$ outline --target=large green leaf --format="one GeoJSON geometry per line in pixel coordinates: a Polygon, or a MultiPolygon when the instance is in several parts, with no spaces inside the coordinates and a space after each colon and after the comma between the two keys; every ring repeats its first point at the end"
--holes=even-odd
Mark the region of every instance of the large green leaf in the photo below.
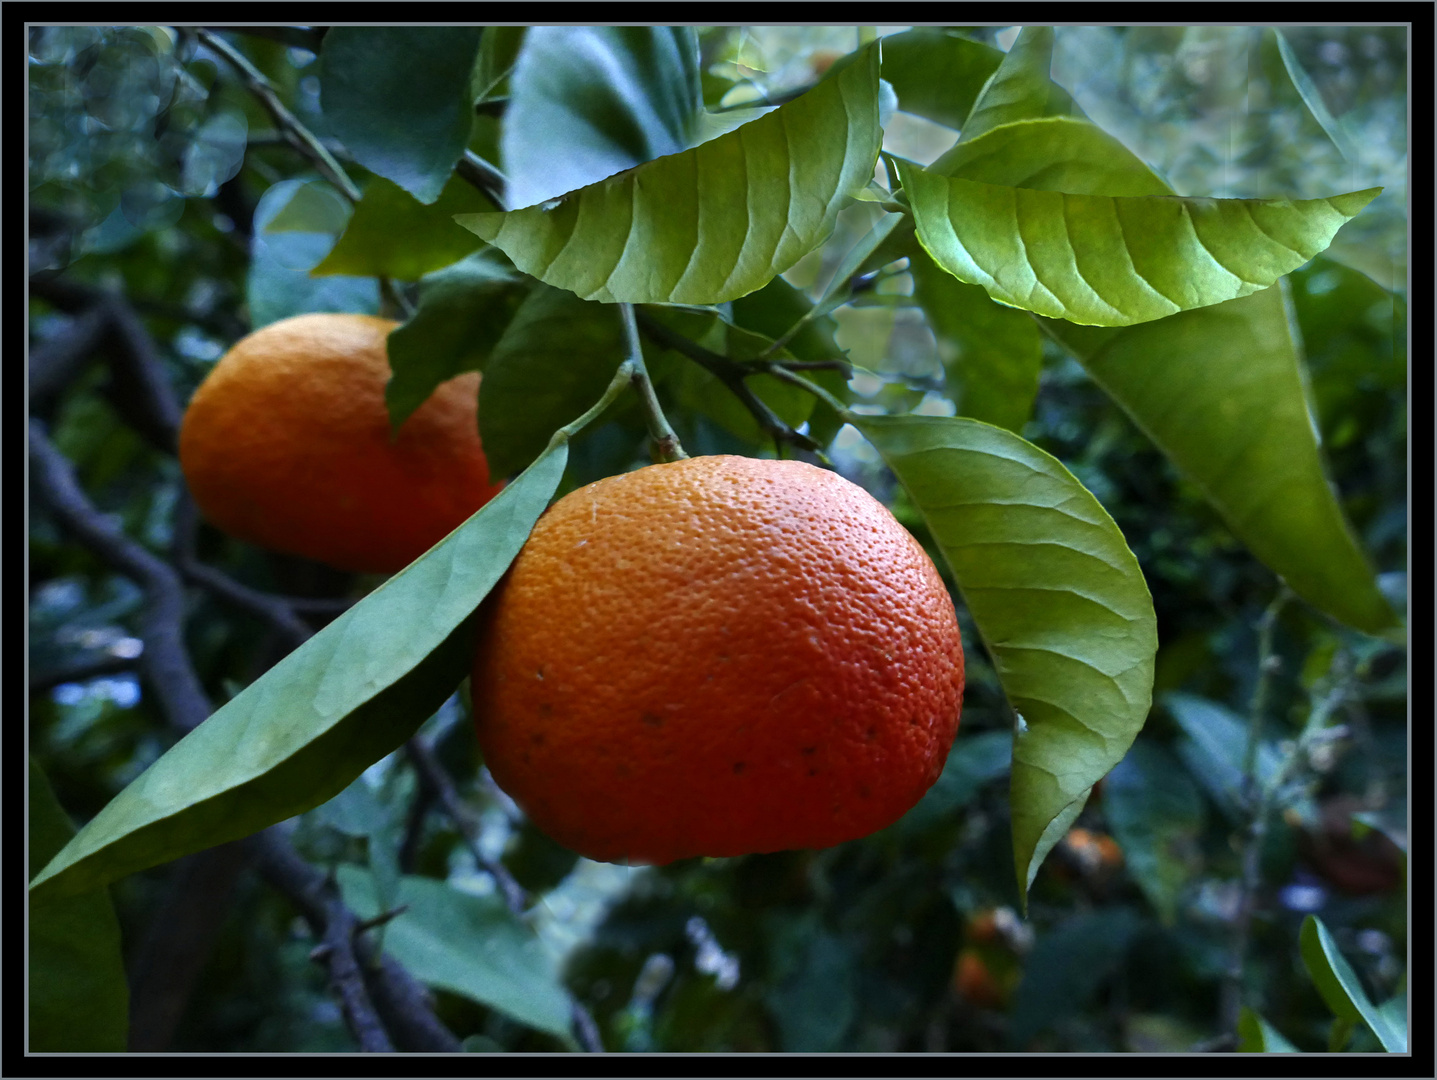
{"type": "Polygon", "coordinates": [[[1304,964],[1324,1001],[1339,1021],[1366,1023],[1386,1051],[1393,1053],[1406,1053],[1409,1047],[1404,1024],[1401,1029],[1392,1023],[1385,1011],[1373,1004],[1355,972],[1342,954],[1322,920],[1310,914],[1304,919],[1300,933],[1300,949],[1304,964]]]}
{"type": "Polygon", "coordinates": [[[368,183],[347,227],[327,256],[310,272],[314,276],[341,274],[385,276],[402,280],[414,280],[457,261],[481,246],[473,234],[454,223],[454,214],[490,210],[493,204],[470,184],[456,176],[447,182],[437,200],[427,207],[397,185],[379,176],[368,183]]]}
{"type": "Polygon", "coordinates": [[[340,616],[190,732],[112,800],[32,881],[33,897],[82,893],[141,869],[244,836],[325,802],[350,784],[365,768],[403,743],[453,691],[473,663],[473,611],[510,564],[560,481],[567,454],[567,441],[557,438],[548,453],[440,544],[340,616]]]}
{"type": "MultiPolygon", "coordinates": [[[[128,990],[121,949],[120,927],[107,890],[99,889],[78,896],[30,898],[28,930],[28,1050],[37,1053],[116,1053],[125,1051],[128,1031],[128,990]]],[[[75,830],[38,763],[30,758],[28,806],[29,872],[32,876],[69,842],[75,830]]]]}
{"type": "Polygon", "coordinates": [[[980,287],[963,283],[936,266],[924,252],[918,251],[910,260],[914,298],[921,304],[937,343],[939,357],[944,366],[947,394],[954,401],[958,414],[1018,432],[1029,418],[1037,394],[1042,355],[1041,334],[1028,314],[993,303],[980,287]]]}
{"type": "Polygon", "coordinates": [[[1258,292],[1323,250],[1338,230],[1377,194],[1378,188],[1315,200],[1262,200],[1084,195],[992,184],[943,176],[906,162],[899,173],[912,205],[919,241],[936,262],[964,282],[982,285],[995,300],[1042,315],[1088,325],[1129,326],[1258,292]]]}
{"type": "Polygon", "coordinates": [[[529,293],[491,353],[485,367],[479,399],[479,424],[492,476],[508,476],[525,467],[541,453],[556,429],[574,419],[598,398],[628,351],[618,307],[583,301],[571,293],[539,284],[529,293]]]}
{"type": "Polygon", "coordinates": [[[956,129],[962,127],[985,84],[1003,61],[1004,55],[1000,50],[964,37],[946,29],[919,27],[912,30],[882,38],[883,76],[893,86],[902,110],[956,129]]]}
{"type": "Polygon", "coordinates": [[[426,204],[437,200],[466,147],[473,120],[470,87],[482,30],[476,26],[338,26],[332,27],[325,35],[320,56],[320,98],[326,121],[357,161],[371,171],[389,179],[426,204]]]}
{"type": "Polygon", "coordinates": [[[505,252],[522,271],[591,300],[714,304],[750,293],[790,267],[829,236],[839,209],[870,180],[882,137],[878,122],[878,43],[846,70],[765,116],[692,149],[654,160],[548,203],[502,214],[463,214],[456,220],[505,252]]]}
{"type": "Polygon", "coordinates": [[[703,103],[699,80],[697,35],[691,26],[534,26],[526,32],[510,81],[501,152],[507,179],[506,196],[510,208],[527,207],[577,189],[649,161],[685,150],[694,144],[703,103]]]}
{"type": "MultiPolygon", "coordinates": [[[[405,909],[385,926],[384,949],[422,982],[498,1010],[521,1023],[570,1041],[571,1000],[559,977],[558,968],[533,930],[509,912],[499,895],[478,896],[458,890],[437,879],[406,875],[399,880],[397,904],[405,909]]],[[[373,874],[359,866],[342,864],[335,874],[344,900],[361,919],[376,917],[383,911],[373,874]]]]}
{"type": "Polygon", "coordinates": [[[1078,812],[1094,784],[1122,759],[1148,714],[1157,641],[1152,601],[1138,565],[1118,529],[1101,505],[1057,460],[1006,430],[962,418],[850,416],[846,417],[873,443],[922,513],[949,564],[1016,715],[1011,790],[1014,853],[1020,893],[1024,895],[1044,856],[1078,812]]]}
{"type": "Polygon", "coordinates": [[[1202,798],[1188,772],[1161,745],[1139,738],[1109,775],[1103,787],[1104,814],[1124,854],[1126,867],[1167,926],[1176,923],[1180,894],[1200,869],[1200,839],[1204,822],[1202,798]]]}
{"type": "Polygon", "coordinates": [[[1391,627],[1398,620],[1384,597],[1327,481],[1305,396],[1298,357],[1280,290],[1273,290],[1119,331],[1082,328],[1065,322],[1041,321],[1042,328],[1074,355],[1170,459],[1198,487],[1254,555],[1282,577],[1298,595],[1339,620],[1372,633],[1391,627]]]}
{"type": "Polygon", "coordinates": [[[1055,29],[1049,26],[1025,26],[982,91],[962,127],[961,139],[968,141],[1002,125],[1018,120],[1059,115],[1084,116],[1068,93],[1050,80],[1055,29]]]}
{"type": "Polygon", "coordinates": [[[990,184],[1053,191],[1122,196],[1172,195],[1167,185],[1118,140],[1086,120],[1063,116],[1019,120],[991,130],[979,137],[959,143],[931,164],[929,172],[990,184]]]}
{"type": "Polygon", "coordinates": [[[403,423],[430,395],[439,384],[466,371],[481,370],[533,283],[517,275],[497,251],[487,248],[422,279],[418,309],[407,322],[390,333],[386,346],[393,375],[386,387],[386,399],[393,429],[403,423]]]}

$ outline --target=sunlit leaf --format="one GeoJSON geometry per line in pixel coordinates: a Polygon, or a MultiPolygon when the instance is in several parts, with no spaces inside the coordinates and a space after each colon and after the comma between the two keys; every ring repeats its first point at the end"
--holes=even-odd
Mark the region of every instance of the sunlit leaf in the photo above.
{"type": "Polygon", "coordinates": [[[1119,331],[1084,328],[1060,321],[1042,321],[1042,328],[1073,354],[1170,459],[1199,488],[1252,553],[1284,579],[1297,594],[1321,610],[1359,629],[1375,632],[1392,626],[1397,618],[1376,585],[1374,573],[1350,529],[1324,472],[1281,291],[1273,290],[1119,331]]]}
{"type": "Polygon", "coordinates": [[[455,223],[454,214],[490,210],[493,205],[471,185],[456,176],[450,179],[435,202],[426,206],[397,185],[379,176],[370,180],[346,228],[327,256],[311,272],[313,276],[340,274],[386,276],[401,280],[414,280],[454,263],[482,246],[475,236],[455,223]]]}
{"type": "Polygon", "coordinates": [[[1127,326],[1245,296],[1265,288],[1324,249],[1338,229],[1374,197],[1380,188],[1312,200],[1262,200],[1082,195],[948,178],[907,162],[901,166],[901,180],[912,204],[919,240],[936,262],[962,281],[982,285],[995,300],[1046,316],[1087,325],[1127,326]]]}
{"type": "MultiPolygon", "coordinates": [[[[107,890],[95,889],[81,895],[30,900],[28,927],[28,1050],[39,1053],[119,1053],[125,1051],[128,1034],[128,991],[121,947],[120,927],[107,890]]],[[[39,765],[30,758],[28,803],[29,871],[31,876],[68,843],[76,832],[39,765]]]]}
{"type": "Polygon", "coordinates": [[[968,141],[1000,126],[1014,121],[1056,115],[1082,117],[1083,113],[1068,93],[1051,81],[1050,75],[1055,31],[1052,26],[1025,26],[982,91],[962,127],[961,139],[968,141]]]}
{"type": "Polygon", "coordinates": [[[358,163],[411,193],[422,203],[432,203],[439,197],[466,145],[473,122],[471,78],[479,48],[480,26],[370,26],[338,25],[326,32],[320,54],[320,99],[325,119],[358,163]]]}
{"type": "Polygon", "coordinates": [[[759,288],[824,241],[847,198],[870,180],[881,136],[878,120],[878,53],[876,43],[866,50],[864,59],[800,97],[734,131],[689,150],[658,159],[576,191],[557,201],[506,213],[460,215],[459,222],[505,252],[523,272],[592,300],[710,304],[730,300],[759,288]]]}
{"type": "Polygon", "coordinates": [[[1105,510],[1058,461],[1010,432],[971,420],[920,416],[886,417],[848,415],[848,419],[873,443],[921,512],[951,568],[1016,716],[1011,794],[1014,852],[1020,890],[1024,895],[1045,853],[1086,799],[1093,785],[1124,757],[1149,710],[1157,637],[1151,598],[1134,556],[1105,510]]]}
{"type": "Polygon", "coordinates": [[[473,663],[473,612],[513,559],[558,484],[566,460],[567,443],[558,440],[538,462],[430,552],[379,587],[252,683],[164,754],[95,816],[32,882],[32,896],[71,895],[89,890],[141,869],[244,836],[325,802],[350,784],[365,768],[404,742],[453,691],[473,663]]]}
{"type": "MultiPolygon", "coordinates": [[[[397,902],[406,909],[387,924],[383,948],[424,984],[460,995],[531,1027],[570,1042],[571,1002],[553,962],[536,934],[511,914],[497,895],[478,896],[460,891],[437,879],[406,875],[399,880],[397,902]]],[[[339,865],[336,876],[344,900],[361,919],[375,917],[382,909],[373,875],[359,866],[339,865]]]]}
{"type": "Polygon", "coordinates": [[[697,37],[691,26],[572,26],[552,25],[529,27],[511,75],[501,150],[507,179],[506,196],[511,208],[527,207],[583,187],[656,158],[677,153],[693,145],[703,104],[699,85],[697,37]]]}
{"type": "Polygon", "coordinates": [[[1300,948],[1304,964],[1324,1001],[1339,1021],[1362,1022],[1368,1026],[1387,1052],[1404,1054],[1407,1050],[1406,1032],[1397,1030],[1390,1024],[1384,1011],[1373,1005],[1358,977],[1342,954],[1327,928],[1320,918],[1309,914],[1303,921],[1300,933],[1300,948]]]}

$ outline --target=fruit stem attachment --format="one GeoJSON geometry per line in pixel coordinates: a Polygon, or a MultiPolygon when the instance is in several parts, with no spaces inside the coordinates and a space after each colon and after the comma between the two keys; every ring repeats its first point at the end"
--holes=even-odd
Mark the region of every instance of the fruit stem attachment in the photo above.
{"type": "Polygon", "coordinates": [[[679,439],[664,414],[645,364],[633,303],[620,303],[620,307],[629,353],[626,363],[632,367],[631,381],[640,395],[656,456],[666,463],[686,459],[690,456],[683,450],[679,439]]]}

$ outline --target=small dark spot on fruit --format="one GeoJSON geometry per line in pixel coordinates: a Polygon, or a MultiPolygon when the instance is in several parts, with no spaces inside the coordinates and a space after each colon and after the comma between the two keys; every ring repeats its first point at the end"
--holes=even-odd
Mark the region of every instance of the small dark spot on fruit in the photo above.
{"type": "Polygon", "coordinates": [[[866,729],[865,738],[871,741],[876,737],[876,727],[871,726],[866,729]]]}
{"type": "Polygon", "coordinates": [[[814,767],[807,770],[807,775],[811,777],[817,775],[817,771],[814,767]]]}
{"type": "Polygon", "coordinates": [[[801,753],[806,756],[810,756],[816,753],[816,746],[801,747],[801,753]]]}
{"type": "Polygon", "coordinates": [[[745,763],[741,761],[734,763],[732,770],[735,775],[742,774],[745,768],[745,763]]]}
{"type": "Polygon", "coordinates": [[[543,717],[547,717],[552,715],[553,709],[551,704],[545,703],[541,703],[538,707],[538,714],[543,717]]]}
{"type": "Polygon", "coordinates": [[[645,726],[654,727],[661,727],[665,721],[659,716],[650,712],[641,713],[641,721],[645,726]]]}
{"type": "Polygon", "coordinates": [[[538,746],[544,745],[546,741],[546,736],[541,732],[533,732],[530,740],[533,745],[538,746]]]}

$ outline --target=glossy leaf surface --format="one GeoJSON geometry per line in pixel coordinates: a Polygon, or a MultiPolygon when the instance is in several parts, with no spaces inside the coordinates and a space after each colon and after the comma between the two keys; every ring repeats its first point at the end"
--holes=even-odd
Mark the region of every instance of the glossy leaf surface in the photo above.
{"type": "Polygon", "coordinates": [[[1379,192],[1376,188],[1322,199],[1294,200],[1217,199],[1084,195],[992,184],[942,176],[910,163],[901,167],[902,182],[911,201],[920,242],[937,263],[964,282],[982,285],[995,300],[1042,315],[1086,325],[1126,326],[1248,295],[1265,288],[1324,249],[1338,230],[1379,192]]]}
{"type": "Polygon", "coordinates": [[[845,71],[761,118],[692,149],[649,162],[569,194],[558,201],[500,214],[460,215],[459,222],[505,252],[522,271],[589,300],[715,304],[756,290],[824,241],[847,198],[870,181],[882,134],[878,124],[878,52],[875,44],[845,71]]]}
{"type": "Polygon", "coordinates": [[[80,894],[135,871],[248,834],[321,804],[348,786],[369,765],[397,747],[450,695],[473,663],[473,612],[510,564],[557,486],[567,455],[567,444],[559,440],[543,458],[436,547],[345,612],[214,713],[155,762],[96,815],[33,881],[32,896],[80,894]]]}
{"type": "Polygon", "coordinates": [[[1355,1022],[1360,1021],[1366,1024],[1389,1053],[1404,1053],[1408,1050],[1405,1023],[1401,1029],[1392,1024],[1384,1011],[1373,1004],[1355,972],[1342,954],[1331,934],[1320,918],[1310,915],[1304,919],[1300,933],[1300,945],[1303,962],[1324,1001],[1339,1021],[1355,1022]]]}
{"type": "Polygon", "coordinates": [[[1024,894],[1044,856],[1088,796],[1091,787],[1125,755],[1148,713],[1157,640],[1152,602],[1138,564],[1113,521],[1091,494],[1055,459],[1010,432],[971,420],[933,417],[872,417],[851,415],[847,418],[872,442],[920,510],[950,566],[1016,715],[1011,792],[1014,852],[1020,890],[1024,894]]]}

